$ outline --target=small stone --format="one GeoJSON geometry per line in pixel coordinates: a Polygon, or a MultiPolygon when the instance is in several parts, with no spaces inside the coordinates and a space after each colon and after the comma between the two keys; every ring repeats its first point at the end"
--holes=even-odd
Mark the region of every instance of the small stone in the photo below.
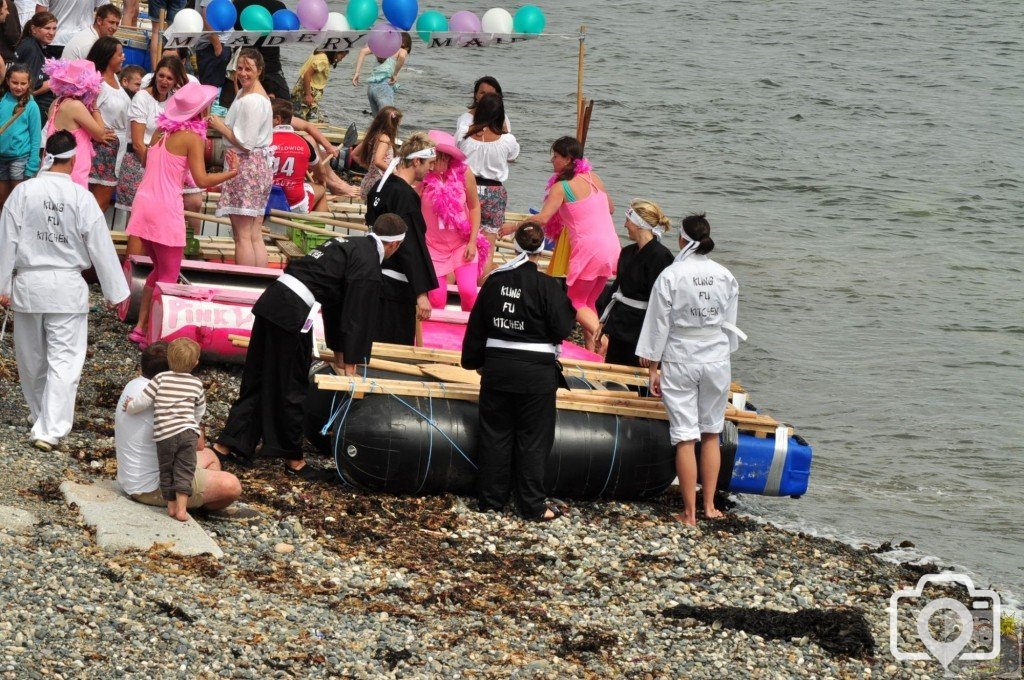
{"type": "Polygon", "coordinates": [[[294,552],[295,548],[293,545],[283,542],[275,544],[274,551],[279,554],[288,554],[294,552]]]}

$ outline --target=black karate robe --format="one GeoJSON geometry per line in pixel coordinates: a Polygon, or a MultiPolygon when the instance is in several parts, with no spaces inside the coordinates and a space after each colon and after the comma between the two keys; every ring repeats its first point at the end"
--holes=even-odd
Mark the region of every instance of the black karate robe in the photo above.
{"type": "MultiPolygon", "coordinates": [[[[302,460],[302,418],[312,354],[312,332],[301,333],[311,307],[283,283],[275,282],[268,287],[253,307],[254,321],[238,398],[232,407],[218,442],[245,457],[254,458],[256,449],[262,439],[262,456],[302,460]]],[[[368,236],[343,242],[333,239],[289,264],[285,272],[300,280],[321,304],[327,345],[346,363],[363,363],[370,355],[381,284],[381,262],[376,240],[368,236]]]]}
{"type": "Polygon", "coordinates": [[[381,214],[394,213],[401,217],[407,225],[407,232],[401,247],[387,262],[384,267],[404,275],[409,279],[407,283],[388,276],[383,277],[380,311],[374,339],[381,342],[414,345],[416,333],[416,300],[418,296],[436,288],[438,284],[432,261],[426,245],[426,224],[422,215],[420,197],[403,178],[391,175],[379,192],[375,187],[367,197],[366,223],[371,226],[381,214]]]}
{"type": "MultiPolygon", "coordinates": [[[[663,270],[673,262],[675,256],[656,238],[641,249],[635,242],[622,249],[618,262],[616,279],[611,291],[619,290],[626,298],[648,302],[655,281],[663,270]]],[[[609,345],[605,360],[609,363],[625,365],[640,366],[635,352],[646,312],[617,301],[604,326],[604,332],[609,338],[609,345]]]]}
{"type": "Polygon", "coordinates": [[[478,492],[481,509],[499,509],[507,503],[514,469],[516,498],[520,513],[528,519],[539,519],[545,514],[544,476],[546,461],[554,441],[556,418],[556,394],[560,373],[554,353],[502,348],[486,348],[488,338],[518,342],[559,344],[569,335],[575,323],[575,309],[558,281],[538,272],[535,263],[527,262],[515,269],[493,272],[486,281],[471,312],[463,344],[461,364],[466,369],[482,369],[479,409],[478,466],[478,492]]]}

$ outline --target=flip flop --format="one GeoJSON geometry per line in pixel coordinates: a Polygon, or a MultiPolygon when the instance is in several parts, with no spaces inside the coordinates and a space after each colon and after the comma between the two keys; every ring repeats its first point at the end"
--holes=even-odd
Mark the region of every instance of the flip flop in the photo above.
{"type": "Polygon", "coordinates": [[[549,518],[546,512],[539,517],[536,521],[541,522],[550,522],[558,519],[564,516],[566,513],[563,509],[556,505],[552,504],[548,504],[546,507],[546,511],[550,511],[553,515],[549,518]]]}
{"type": "Polygon", "coordinates": [[[327,482],[334,481],[337,477],[336,471],[314,467],[308,463],[302,467],[296,470],[286,465],[284,467],[285,471],[288,476],[296,477],[311,482],[327,482]]]}
{"type": "Polygon", "coordinates": [[[137,328],[133,328],[133,329],[128,335],[128,339],[132,342],[137,344],[141,344],[146,342],[145,333],[137,328]]]}
{"type": "Polygon", "coordinates": [[[214,446],[211,448],[214,452],[222,466],[227,463],[243,468],[249,469],[255,467],[255,460],[242,455],[230,449],[229,448],[228,453],[223,453],[214,446]]]}

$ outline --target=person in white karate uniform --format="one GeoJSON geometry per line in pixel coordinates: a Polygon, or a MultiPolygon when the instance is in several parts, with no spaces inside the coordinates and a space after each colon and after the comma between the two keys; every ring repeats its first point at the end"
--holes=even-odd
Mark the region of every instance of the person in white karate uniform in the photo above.
{"type": "Polygon", "coordinates": [[[106,300],[115,305],[130,296],[104,217],[93,195],[70,179],[77,145],[71,133],[61,130],[47,139],[46,154],[40,175],[16,186],[0,213],[0,302],[14,311],[14,340],[20,380],[32,421],[31,438],[35,447],[48,452],[72,429],[76,394],[86,354],[89,290],[80,272],[94,266],[106,300]]]}
{"type": "Polygon", "coordinates": [[[739,284],[728,269],[706,256],[714,247],[709,224],[704,214],[684,217],[680,234],[680,252],[673,263],[664,269],[654,284],[636,351],[638,357],[649,360],[651,395],[662,397],[669,418],[671,442],[676,449],[676,468],[685,511],[675,519],[696,526],[696,497],[697,467],[694,444],[701,440],[701,479],[705,517],[712,519],[723,516],[713,505],[721,455],[718,435],[722,432],[731,379],[730,355],[746,337],[736,326],[739,284]]]}

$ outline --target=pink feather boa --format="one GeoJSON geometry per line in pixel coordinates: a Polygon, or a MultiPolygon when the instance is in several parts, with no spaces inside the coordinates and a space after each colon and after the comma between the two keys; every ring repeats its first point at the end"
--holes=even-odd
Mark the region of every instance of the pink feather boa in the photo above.
{"type": "Polygon", "coordinates": [[[161,130],[168,134],[179,131],[192,131],[205,139],[207,134],[207,123],[204,117],[196,117],[186,121],[177,121],[170,119],[161,113],[157,119],[157,127],[161,130]]]}
{"type": "MultiPolygon", "coordinates": [[[[546,237],[551,240],[557,239],[564,227],[561,217],[557,211],[548,221],[544,227],[546,237]]],[[[574,176],[592,171],[592,167],[587,158],[583,157],[574,161],[574,176]]],[[[548,180],[546,186],[544,198],[546,200],[552,187],[561,180],[559,174],[552,174],[548,180]]]]}
{"type": "MultiPolygon", "coordinates": [[[[465,176],[467,167],[465,163],[450,161],[447,169],[443,174],[432,171],[422,181],[422,198],[431,204],[442,228],[455,229],[468,240],[472,230],[472,224],[469,218],[466,200],[465,176]]],[[[484,236],[478,232],[477,245],[479,270],[482,272],[484,264],[489,258],[489,244],[484,236]]]]}

